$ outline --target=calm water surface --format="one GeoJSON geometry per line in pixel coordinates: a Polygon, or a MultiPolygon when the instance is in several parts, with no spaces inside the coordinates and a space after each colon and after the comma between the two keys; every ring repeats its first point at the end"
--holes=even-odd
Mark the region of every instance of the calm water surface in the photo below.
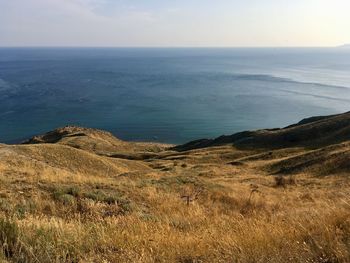
{"type": "Polygon", "coordinates": [[[158,141],[172,143],[181,143],[195,139],[230,134],[244,130],[285,126],[308,116],[338,113],[350,110],[350,50],[342,49],[175,49],[80,48],[0,48],[0,142],[15,142],[39,133],[70,124],[107,129],[120,138],[128,140],[158,141]]]}

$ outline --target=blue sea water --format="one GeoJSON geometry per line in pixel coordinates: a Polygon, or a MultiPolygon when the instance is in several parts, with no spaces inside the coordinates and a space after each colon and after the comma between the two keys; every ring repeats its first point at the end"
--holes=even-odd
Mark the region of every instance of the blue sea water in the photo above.
{"type": "Polygon", "coordinates": [[[140,141],[157,141],[171,143],[183,143],[193,139],[213,137],[251,129],[281,127],[298,121],[304,117],[344,112],[350,110],[350,49],[316,48],[268,48],[254,49],[174,48],[170,49],[152,48],[0,48],[0,142],[15,142],[65,125],[72,124],[104,129],[110,131],[121,139],[140,141]]]}

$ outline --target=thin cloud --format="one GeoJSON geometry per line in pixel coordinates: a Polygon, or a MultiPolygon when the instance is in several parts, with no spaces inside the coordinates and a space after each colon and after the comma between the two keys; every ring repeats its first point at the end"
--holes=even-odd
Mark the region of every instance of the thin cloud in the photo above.
{"type": "Polygon", "coordinates": [[[349,0],[300,0],[290,1],[284,0],[248,1],[226,0],[215,1],[209,0],[180,0],[176,1],[156,0],[142,1],[132,0],[5,0],[0,0],[0,46],[56,46],[61,45],[68,46],[72,45],[77,46],[274,46],[335,45],[350,41],[350,18],[347,13],[350,7],[349,0]]]}

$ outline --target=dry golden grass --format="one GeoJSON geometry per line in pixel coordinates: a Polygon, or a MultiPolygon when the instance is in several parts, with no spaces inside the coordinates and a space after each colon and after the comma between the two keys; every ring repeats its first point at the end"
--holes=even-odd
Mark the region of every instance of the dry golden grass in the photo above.
{"type": "MultiPolygon", "coordinates": [[[[118,154],[119,158],[106,157],[101,145],[98,152],[93,152],[93,137],[79,136],[79,143],[68,147],[65,143],[10,146],[0,144],[0,262],[206,262],[350,262],[350,183],[348,170],[335,170],[334,174],[328,171],[337,162],[328,162],[326,177],[321,165],[313,164],[312,169],[292,169],[286,173],[293,178],[293,183],[286,183],[283,188],[276,186],[276,172],[282,165],[290,167],[300,164],[301,156],[315,160],[315,151],[299,148],[268,151],[238,150],[231,146],[223,146],[178,153],[167,150],[166,145],[131,144],[132,151],[128,150],[125,141],[119,150],[108,149],[108,152],[118,154]],[[155,155],[151,158],[147,155],[144,160],[131,160],[133,156],[152,151],[155,155]],[[77,149],[80,143],[90,146],[85,150],[77,149]],[[191,196],[189,206],[182,196],[191,196]]],[[[338,147],[343,153],[348,144],[322,151],[326,154],[337,152],[338,147]]],[[[94,130],[93,136],[101,143],[101,139],[94,130]]]]}

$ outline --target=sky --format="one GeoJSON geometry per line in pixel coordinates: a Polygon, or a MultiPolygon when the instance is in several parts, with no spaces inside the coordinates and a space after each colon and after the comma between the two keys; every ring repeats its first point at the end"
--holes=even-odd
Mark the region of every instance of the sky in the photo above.
{"type": "Polygon", "coordinates": [[[82,46],[135,47],[243,47],[336,46],[350,42],[350,0],[0,0],[0,46],[82,46]]]}

